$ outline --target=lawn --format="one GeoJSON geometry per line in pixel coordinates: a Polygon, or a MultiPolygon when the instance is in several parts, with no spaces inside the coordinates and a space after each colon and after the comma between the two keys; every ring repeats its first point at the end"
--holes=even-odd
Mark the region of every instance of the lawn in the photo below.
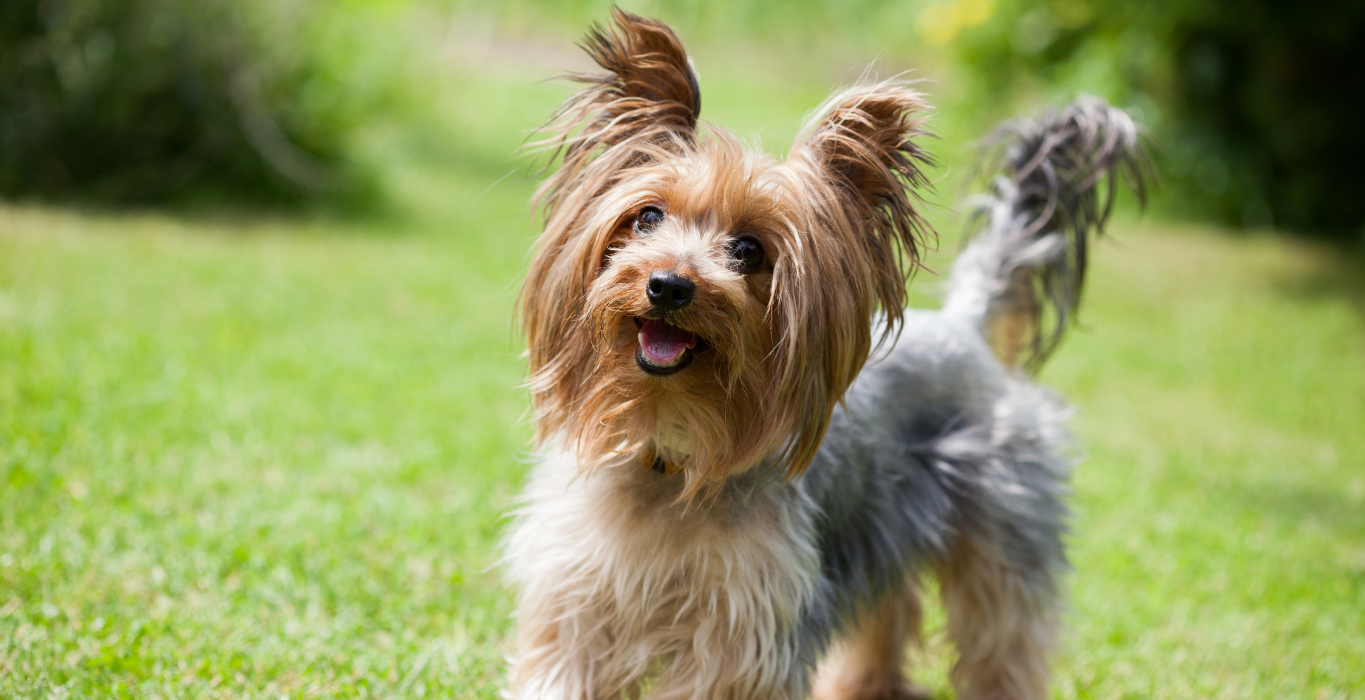
{"type": "MultiPolygon", "coordinates": [[[[0,697],[496,697],[508,643],[512,597],[492,567],[500,528],[526,471],[526,395],[511,308],[533,229],[524,205],[531,184],[518,175],[495,184],[520,136],[506,127],[533,124],[555,89],[525,80],[506,90],[470,83],[478,109],[451,108],[452,128],[483,135],[454,157],[466,166],[429,173],[412,164],[402,191],[434,214],[397,223],[319,217],[238,219],[0,206],[0,697]]],[[[1365,696],[1365,267],[1343,251],[1268,235],[1246,235],[1155,220],[1123,219],[1096,252],[1082,322],[1042,377],[1077,405],[1074,428],[1087,456],[1074,478],[1070,631],[1057,663],[1056,696],[1066,698],[1345,698],[1365,696]]],[[[784,143],[821,90],[728,83],[721,77],[713,118],[763,131],[766,142],[784,143]]],[[[944,698],[949,653],[938,634],[929,644],[920,675],[944,698]]],[[[916,301],[930,304],[937,280],[923,274],[916,301]]]]}

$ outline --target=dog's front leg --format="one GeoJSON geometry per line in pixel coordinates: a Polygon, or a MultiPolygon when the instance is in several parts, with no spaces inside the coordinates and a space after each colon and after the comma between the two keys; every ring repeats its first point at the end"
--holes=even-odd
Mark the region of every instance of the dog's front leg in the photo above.
{"type": "Polygon", "coordinates": [[[589,602],[568,596],[541,593],[533,598],[523,595],[518,608],[516,653],[512,656],[506,697],[516,700],[600,700],[617,697],[635,687],[644,672],[643,663],[633,664],[621,658],[621,649],[615,645],[609,622],[601,617],[589,602]]]}
{"type": "Polygon", "coordinates": [[[693,628],[690,636],[679,639],[686,648],[671,655],[669,661],[649,684],[648,700],[802,700],[808,696],[810,670],[800,661],[797,635],[785,631],[774,631],[770,626],[754,620],[736,620],[719,609],[718,614],[699,620],[701,624],[693,628]]]}

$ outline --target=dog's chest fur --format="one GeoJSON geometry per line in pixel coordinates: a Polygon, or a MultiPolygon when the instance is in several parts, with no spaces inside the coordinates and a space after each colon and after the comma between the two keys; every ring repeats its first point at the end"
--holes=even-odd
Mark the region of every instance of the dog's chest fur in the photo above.
{"type": "Polygon", "coordinates": [[[624,687],[651,673],[667,674],[679,664],[711,666],[709,673],[739,678],[762,667],[769,673],[775,641],[794,638],[803,609],[810,603],[820,564],[810,514],[799,489],[770,478],[736,478],[727,483],[712,503],[687,505],[675,502],[682,478],[659,474],[630,460],[583,477],[569,455],[550,453],[536,469],[507,545],[511,575],[521,586],[522,614],[547,615],[559,619],[556,644],[574,646],[583,654],[603,661],[598,670],[619,676],[624,687]]]}

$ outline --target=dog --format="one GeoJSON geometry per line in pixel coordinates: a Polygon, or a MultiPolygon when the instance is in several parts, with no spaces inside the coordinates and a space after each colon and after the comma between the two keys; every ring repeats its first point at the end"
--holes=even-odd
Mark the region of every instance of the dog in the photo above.
{"type": "Polygon", "coordinates": [[[936,574],[958,658],[951,675],[960,698],[1033,700],[1048,693],[1048,656],[1058,643],[1069,455],[1065,405],[1029,378],[1054,348],[1079,304],[1088,237],[1103,228],[1120,178],[1143,192],[1144,159],[1132,119],[1097,99],[1082,99],[1038,121],[1012,121],[991,140],[1000,174],[974,205],[978,231],[953,265],[946,302],[939,311],[906,310],[906,278],[934,233],[922,217],[927,106],[921,93],[893,79],[839,91],[820,107],[784,160],[748,150],[718,126],[699,127],[699,82],[679,37],[666,24],[613,9],[613,27],[592,29],[584,47],[605,73],[574,76],[587,86],[561,106],[540,143],[558,164],[536,194],[545,219],[519,300],[536,428],[535,464],[504,544],[505,569],[518,594],[515,644],[505,695],[520,699],[900,698],[921,694],[903,672],[905,649],[920,639],[922,576],[936,574]]]}

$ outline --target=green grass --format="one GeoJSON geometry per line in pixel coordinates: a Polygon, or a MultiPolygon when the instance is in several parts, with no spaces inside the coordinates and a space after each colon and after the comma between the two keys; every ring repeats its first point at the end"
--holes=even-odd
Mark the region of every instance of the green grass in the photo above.
{"type": "Polygon", "coordinates": [[[1063,693],[1084,697],[1318,698],[1359,697],[1365,692],[1365,296],[1359,260],[1273,238],[1235,239],[1214,232],[1180,229],[1121,236],[1099,256],[1084,330],[1073,338],[1044,378],[1077,401],[1077,430],[1090,454],[1076,476],[1074,635],[1061,668],[1063,693]]]}
{"type": "Polygon", "coordinates": [[[13,209],[3,213],[0,346],[0,607],[0,695],[39,693],[71,682],[77,695],[154,695],[407,692],[492,689],[509,606],[489,567],[491,546],[520,471],[521,365],[508,319],[511,279],[522,254],[513,246],[490,248],[475,240],[365,238],[270,229],[228,230],[147,217],[95,219],[13,209]]]}
{"type": "MultiPolygon", "coordinates": [[[[498,533],[525,472],[526,404],[512,304],[532,229],[524,204],[531,187],[509,154],[563,89],[533,82],[547,71],[520,68],[491,76],[456,78],[444,100],[457,147],[408,158],[389,184],[418,215],[398,222],[238,221],[0,206],[0,697],[495,697],[507,649],[512,597],[492,567],[498,533]]],[[[1076,433],[1088,456],[1075,476],[1071,631],[1057,663],[1057,696],[1068,698],[1346,698],[1365,694],[1365,297],[1359,258],[1288,240],[1149,222],[1122,224],[1097,252],[1082,322],[1043,377],[1077,404],[1076,433]]],[[[745,81],[699,50],[709,116],[780,149],[837,75],[745,81]]],[[[935,636],[920,674],[944,697],[949,650],[935,636]]],[[[411,155],[431,146],[401,135],[381,147],[411,155]]],[[[955,136],[935,148],[960,155],[955,136]]]]}
{"type": "MultiPolygon", "coordinates": [[[[506,642],[511,597],[490,570],[499,524],[524,471],[521,366],[508,314],[525,231],[494,242],[477,237],[325,235],[309,227],[203,225],[155,217],[99,217],[23,208],[0,211],[0,610],[0,695],[37,696],[65,687],[76,696],[430,695],[493,697],[506,642]]],[[[1350,697],[1365,687],[1365,297],[1332,253],[1286,242],[1149,226],[1122,229],[1098,254],[1084,321],[1045,376],[1078,404],[1077,432],[1089,455],[1076,478],[1072,631],[1057,669],[1062,697],[1350,697]]],[[[931,647],[929,678],[942,690],[946,649],[931,647]]]]}

